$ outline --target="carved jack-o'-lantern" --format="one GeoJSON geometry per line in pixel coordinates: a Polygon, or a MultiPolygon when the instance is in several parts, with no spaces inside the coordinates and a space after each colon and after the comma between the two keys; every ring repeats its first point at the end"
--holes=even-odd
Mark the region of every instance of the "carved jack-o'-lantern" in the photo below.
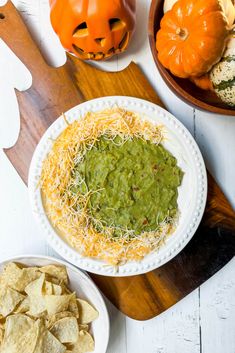
{"type": "Polygon", "coordinates": [[[113,55],[124,51],[128,45],[135,26],[135,0],[50,0],[51,10],[51,23],[61,42],[64,48],[82,59],[100,60],[109,58],[113,55]]]}

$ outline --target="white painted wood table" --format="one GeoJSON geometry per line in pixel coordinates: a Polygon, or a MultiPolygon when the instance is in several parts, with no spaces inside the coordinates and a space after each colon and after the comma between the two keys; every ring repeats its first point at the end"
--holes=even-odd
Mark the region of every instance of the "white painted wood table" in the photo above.
{"type": "MultiPolygon", "coordinates": [[[[211,279],[179,303],[160,316],[146,322],[138,322],[124,316],[109,303],[111,318],[111,335],[108,353],[235,353],[235,261],[233,260],[211,279]]],[[[108,70],[119,70],[124,67],[132,60],[136,61],[142,68],[170,111],[187,126],[196,139],[203,153],[207,166],[221,186],[235,208],[235,117],[216,116],[195,110],[182,102],[172,94],[161,79],[152,59],[147,38],[147,19],[150,0],[138,0],[138,23],[137,30],[128,53],[120,57],[99,65],[108,70]]],[[[47,245],[34,221],[30,211],[27,189],[3,153],[1,151],[0,156],[0,261],[8,257],[19,254],[27,253],[55,255],[47,245]]],[[[51,64],[58,66],[62,64],[65,59],[64,53],[50,27],[48,17],[48,0],[14,0],[14,4],[18,7],[42,50],[51,64]]],[[[0,81],[3,73],[0,67],[0,81]]]]}

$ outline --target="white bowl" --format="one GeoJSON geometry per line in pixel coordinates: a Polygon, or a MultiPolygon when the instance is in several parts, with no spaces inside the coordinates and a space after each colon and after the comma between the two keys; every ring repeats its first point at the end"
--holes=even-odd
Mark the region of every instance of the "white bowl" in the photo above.
{"type": "Polygon", "coordinates": [[[41,225],[47,240],[54,250],[70,262],[81,268],[94,273],[111,276],[129,276],[144,273],[163,265],[179,253],[191,239],[197,228],[203,215],[207,196],[207,175],[203,159],[199,149],[194,139],[188,131],[172,114],[160,107],[147,101],[130,97],[115,96],[113,97],[104,97],[85,102],[73,108],[66,113],[66,118],[70,123],[84,115],[89,111],[96,111],[109,108],[117,105],[124,108],[138,113],[139,115],[155,124],[164,124],[167,138],[163,143],[164,147],[167,149],[177,158],[178,164],[184,172],[184,176],[182,184],[179,188],[178,202],[180,213],[179,223],[174,233],[168,237],[164,245],[157,251],[152,252],[139,262],[129,262],[123,265],[119,266],[118,271],[112,266],[108,266],[105,262],[98,260],[82,256],[57,234],[47,217],[44,210],[40,191],[38,184],[41,173],[43,160],[45,159],[52,146],[53,142],[67,126],[63,118],[59,117],[48,129],[43,136],[36,149],[30,166],[28,186],[31,204],[34,215],[41,225]]]}
{"type": "Polygon", "coordinates": [[[9,262],[16,262],[24,264],[28,266],[45,266],[51,264],[64,265],[67,269],[69,280],[69,288],[76,292],[78,297],[86,300],[90,303],[97,309],[99,313],[99,317],[91,324],[91,331],[95,341],[95,349],[92,353],[105,353],[107,349],[109,339],[110,329],[109,317],[105,303],[101,294],[91,279],[84,273],[78,269],[71,265],[61,260],[50,257],[45,256],[27,255],[23,255],[12,258],[6,260],[0,263],[0,272],[2,271],[5,264],[9,262]]]}

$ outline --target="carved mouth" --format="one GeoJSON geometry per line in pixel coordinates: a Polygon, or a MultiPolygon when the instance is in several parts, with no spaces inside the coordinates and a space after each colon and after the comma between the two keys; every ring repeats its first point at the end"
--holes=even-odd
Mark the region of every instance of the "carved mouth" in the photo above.
{"type": "Polygon", "coordinates": [[[114,47],[110,48],[107,53],[97,52],[85,52],[85,51],[74,44],[72,45],[74,50],[74,51],[78,53],[80,57],[81,57],[86,60],[100,60],[105,59],[111,57],[111,56],[119,53],[123,51],[125,49],[119,47],[115,49],[114,47]]]}

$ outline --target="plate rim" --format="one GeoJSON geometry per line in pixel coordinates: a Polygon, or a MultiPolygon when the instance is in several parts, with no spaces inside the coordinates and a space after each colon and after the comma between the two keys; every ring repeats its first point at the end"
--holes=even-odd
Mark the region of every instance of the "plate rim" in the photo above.
{"type": "MultiPolygon", "coordinates": [[[[200,150],[194,138],[185,126],[173,115],[165,109],[149,101],[139,98],[124,96],[107,96],[98,98],[81,103],[69,110],[63,114],[73,114],[77,109],[81,113],[75,112],[78,117],[93,109],[100,110],[117,105],[131,110],[134,108],[144,109],[147,115],[152,112],[159,114],[178,129],[179,133],[183,134],[198,161],[197,163],[200,170],[200,179],[197,172],[197,180],[201,188],[201,192],[197,191],[197,197],[201,197],[195,212],[194,222],[190,223],[190,227],[180,241],[174,247],[172,250],[160,258],[157,257],[149,263],[143,264],[144,259],[133,264],[128,263],[119,267],[118,273],[115,268],[104,263],[98,260],[82,256],[65,241],[55,230],[50,223],[43,209],[42,204],[40,189],[36,190],[41,171],[40,166],[48,151],[48,137],[57,138],[64,129],[64,120],[62,120],[62,115],[55,120],[45,132],[39,142],[34,152],[30,166],[28,180],[28,186],[31,208],[34,216],[39,223],[46,239],[49,244],[60,256],[82,269],[96,274],[117,277],[129,276],[146,273],[163,265],[177,255],[187,244],[193,236],[197,229],[203,216],[207,198],[207,175],[204,161],[200,150]],[[41,207],[43,215],[39,212],[41,207]]],[[[73,121],[77,119],[70,119],[73,121]]]]}
{"type": "MultiPolygon", "coordinates": [[[[48,255],[27,254],[19,254],[21,255],[16,255],[12,257],[4,257],[2,261],[0,261],[0,267],[7,263],[12,262],[23,261],[20,259],[30,259],[39,260],[41,259],[50,261],[53,263],[57,263],[61,265],[64,265],[67,269],[67,267],[79,274],[82,278],[92,286],[95,291],[96,294],[102,304],[104,314],[107,327],[107,331],[106,329],[107,334],[102,341],[104,342],[104,347],[102,348],[103,352],[104,353],[106,352],[108,347],[110,336],[110,318],[108,310],[103,295],[97,286],[88,274],[83,271],[72,264],[62,259],[58,259],[57,257],[47,256],[48,255]]],[[[89,300],[88,296],[87,295],[87,300],[89,300]]]]}

